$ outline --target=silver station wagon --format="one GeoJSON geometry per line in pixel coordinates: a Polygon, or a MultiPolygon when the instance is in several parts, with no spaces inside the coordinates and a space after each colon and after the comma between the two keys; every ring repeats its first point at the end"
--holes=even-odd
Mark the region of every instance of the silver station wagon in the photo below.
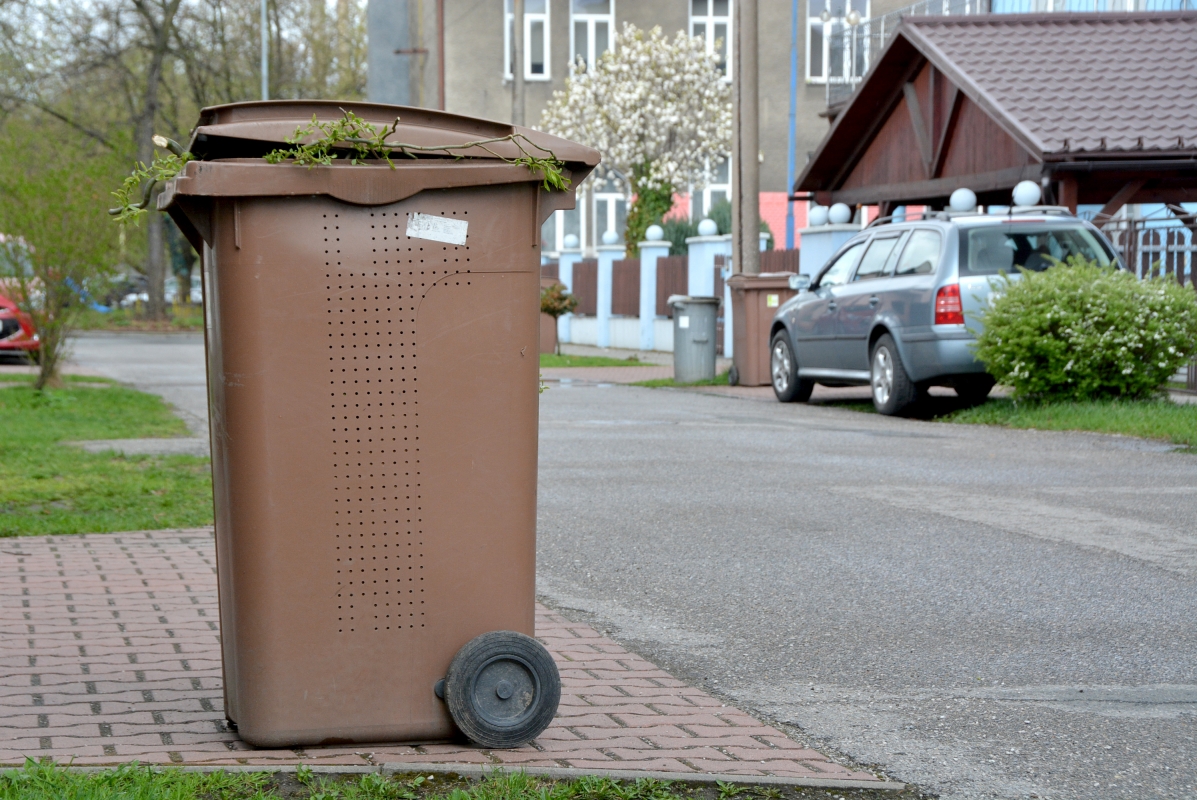
{"type": "Polygon", "coordinates": [[[1036,207],[999,214],[928,212],[923,219],[898,223],[874,223],[843,245],[805,288],[778,309],[771,328],[771,378],[776,397],[783,402],[808,400],[816,383],[828,386],[871,385],[874,405],[882,414],[910,413],[931,386],[951,386],[965,402],[983,402],[995,383],[973,352],[980,314],[987,305],[994,280],[1002,272],[1017,277],[1019,267],[1038,272],[1074,254],[1107,265],[1119,263],[1113,247],[1095,227],[1061,209],[1036,207]]]}

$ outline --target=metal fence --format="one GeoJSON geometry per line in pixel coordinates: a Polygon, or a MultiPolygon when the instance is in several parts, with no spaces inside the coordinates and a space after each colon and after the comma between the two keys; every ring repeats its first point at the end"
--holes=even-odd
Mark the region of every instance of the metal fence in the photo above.
{"type": "Polygon", "coordinates": [[[1197,0],[921,0],[911,5],[883,15],[862,20],[854,26],[838,21],[825,22],[825,37],[829,51],[829,65],[826,89],[827,106],[834,106],[847,101],[897,28],[903,18],[921,16],[963,16],[987,13],[1003,14],[1026,13],[1075,13],[1145,11],[1173,11],[1197,9],[1197,0]]]}
{"type": "Polygon", "coordinates": [[[1099,219],[1094,221],[1105,233],[1128,267],[1140,278],[1170,277],[1183,286],[1189,286],[1197,290],[1197,272],[1194,268],[1197,263],[1197,216],[1177,206],[1169,216],[1162,213],[1142,218],[1119,218],[1103,221],[1099,219]]]}

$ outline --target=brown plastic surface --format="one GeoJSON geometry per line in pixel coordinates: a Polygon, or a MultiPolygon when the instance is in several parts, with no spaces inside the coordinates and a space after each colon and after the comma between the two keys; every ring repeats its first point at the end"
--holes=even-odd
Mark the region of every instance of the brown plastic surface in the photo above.
{"type": "Polygon", "coordinates": [[[792,273],[769,273],[753,276],[738,273],[727,279],[731,292],[733,327],[733,362],[737,371],[739,385],[750,386],[770,385],[771,381],[769,360],[770,354],[769,334],[773,318],[781,304],[797,293],[789,287],[788,279],[792,273]],[[767,306],[769,295],[778,295],[778,305],[771,308],[767,306]]]}
{"type": "Polygon", "coordinates": [[[540,224],[553,209],[572,205],[572,193],[546,193],[526,168],[479,162],[316,168],[236,162],[200,162],[169,184],[161,202],[202,246],[222,645],[227,713],[248,743],[268,747],[358,742],[444,740],[455,730],[445,707],[432,691],[460,646],[483,632],[506,629],[533,635],[537,454],[540,224]],[[465,246],[406,237],[407,215],[415,212],[469,221],[465,246]]]}

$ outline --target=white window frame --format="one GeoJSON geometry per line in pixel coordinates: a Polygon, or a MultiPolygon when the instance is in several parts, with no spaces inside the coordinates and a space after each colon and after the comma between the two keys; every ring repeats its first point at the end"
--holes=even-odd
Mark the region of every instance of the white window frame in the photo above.
{"type": "MultiPolygon", "coordinates": [[[[810,4],[808,0],[808,10],[805,34],[805,79],[808,84],[826,84],[830,81],[837,83],[857,83],[863,76],[853,74],[853,61],[854,55],[850,46],[847,52],[841,54],[845,68],[841,76],[831,79],[831,51],[830,42],[832,32],[838,27],[842,30],[850,28],[847,22],[846,16],[832,17],[825,23],[819,15],[811,16],[809,12],[810,4]],[[822,34],[822,76],[811,75],[811,32],[817,26],[822,34]]],[[[857,28],[867,27],[871,12],[871,0],[864,0],[865,9],[857,28]]],[[[862,59],[867,68],[869,62],[867,52],[862,55],[858,54],[856,60],[862,59]]],[[[851,10],[852,4],[851,0],[844,0],[845,14],[851,10]]],[[[859,46],[867,48],[869,40],[866,35],[859,46]]],[[[830,7],[832,0],[824,0],[824,7],[830,7]]]]}
{"type": "Polygon", "coordinates": [[[693,10],[694,0],[687,0],[689,7],[689,31],[691,36],[702,35],[706,43],[707,54],[716,55],[715,46],[715,25],[724,23],[727,32],[725,46],[726,52],[725,73],[724,78],[728,81],[732,80],[734,35],[733,28],[733,4],[736,0],[728,0],[728,16],[714,16],[714,0],[705,0],[708,14],[702,15],[694,15],[693,10]],[[701,34],[695,31],[701,25],[701,34]]]}
{"type": "Polygon", "coordinates": [[[732,171],[732,160],[730,156],[726,159],[727,167],[727,182],[713,182],[706,185],[700,190],[692,190],[691,195],[690,212],[691,220],[697,222],[704,218],[713,204],[711,196],[713,192],[722,192],[725,199],[732,201],[732,185],[731,181],[732,171]],[[702,213],[700,214],[693,200],[695,195],[701,196],[702,213]]]}
{"type": "Polygon", "coordinates": [[[575,65],[579,55],[583,56],[588,68],[593,66],[595,62],[602,54],[595,51],[595,31],[596,23],[603,22],[607,23],[608,37],[608,49],[613,49],[615,42],[615,0],[610,0],[610,12],[606,14],[574,13],[572,0],[570,2],[570,62],[571,68],[575,65]],[[576,39],[576,25],[579,21],[587,24],[587,52],[583,54],[578,53],[576,39]]]}
{"type": "MultiPolygon", "coordinates": [[[[550,0],[545,0],[545,12],[531,12],[524,10],[524,80],[529,81],[551,81],[551,35],[550,14],[551,4],[550,0]],[[541,22],[544,33],[544,74],[533,74],[531,70],[532,64],[531,51],[528,45],[531,39],[531,30],[533,22],[541,22]]],[[[504,44],[503,59],[504,81],[511,81],[514,77],[510,69],[514,12],[509,9],[512,0],[504,0],[504,44]]]]}
{"type": "Polygon", "coordinates": [[[603,245],[602,236],[608,231],[614,232],[622,237],[623,232],[619,230],[617,219],[617,205],[620,201],[625,203],[625,227],[627,206],[626,198],[623,193],[615,191],[595,191],[593,195],[593,212],[595,223],[594,246],[603,245]],[[598,207],[599,203],[606,204],[607,208],[605,214],[607,225],[603,230],[598,230],[598,222],[604,215],[599,213],[598,207]]]}

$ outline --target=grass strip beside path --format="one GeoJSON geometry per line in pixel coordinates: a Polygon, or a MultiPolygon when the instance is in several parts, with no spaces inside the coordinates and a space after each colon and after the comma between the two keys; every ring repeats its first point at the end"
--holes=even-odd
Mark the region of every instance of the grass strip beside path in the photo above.
{"type": "Polygon", "coordinates": [[[134,764],[91,772],[80,772],[28,761],[23,769],[0,771],[0,800],[158,800],[162,798],[172,800],[732,800],[881,800],[898,800],[923,796],[912,788],[904,792],[839,788],[767,788],[721,783],[717,786],[685,785],[644,778],[633,782],[593,776],[568,781],[534,777],[521,772],[496,772],[478,781],[450,775],[318,775],[302,764],[294,773],[267,773],[185,772],[176,768],[157,769],[134,764]]]}
{"type": "Polygon", "coordinates": [[[60,443],[81,440],[186,436],[186,427],[161,398],[90,378],[67,380],[65,388],[36,392],[28,385],[28,376],[6,375],[0,387],[0,456],[0,536],[35,535],[190,527],[212,524],[212,494],[208,459],[188,456],[124,456],[111,453],[90,453],[60,443]]]}
{"type": "Polygon", "coordinates": [[[641,362],[635,355],[625,359],[618,359],[601,356],[560,355],[549,353],[540,353],[540,368],[578,367],[606,367],[653,366],[646,362],[641,362]]]}
{"type": "Polygon", "coordinates": [[[1125,435],[1160,440],[1192,448],[1197,446],[1197,404],[1177,404],[1165,399],[1136,401],[1116,400],[1096,400],[1084,402],[1040,403],[1021,402],[1017,404],[1008,399],[994,398],[979,406],[953,411],[938,419],[945,422],[997,425],[1014,428],[1067,431],[1082,431],[1125,435]]]}

